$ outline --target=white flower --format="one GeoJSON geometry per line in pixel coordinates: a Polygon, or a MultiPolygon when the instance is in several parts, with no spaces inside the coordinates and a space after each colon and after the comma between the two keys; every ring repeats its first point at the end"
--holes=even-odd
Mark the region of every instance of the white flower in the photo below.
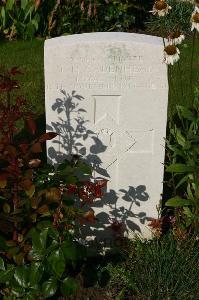
{"type": "Polygon", "coordinates": [[[192,32],[195,28],[199,33],[199,8],[197,7],[196,6],[193,12],[191,17],[191,21],[192,25],[191,30],[192,32]]]}
{"type": "Polygon", "coordinates": [[[169,45],[177,45],[182,43],[182,42],[185,38],[184,34],[180,33],[182,32],[177,31],[175,32],[170,33],[168,37],[167,42],[166,44],[169,45]]]}
{"type": "Polygon", "coordinates": [[[169,45],[165,47],[164,52],[164,61],[166,64],[170,64],[172,65],[179,60],[180,56],[179,57],[180,51],[175,45],[169,45]]]}
{"type": "Polygon", "coordinates": [[[55,174],[55,172],[51,172],[47,174],[50,176],[54,176],[55,174]]]}
{"type": "Polygon", "coordinates": [[[169,11],[171,8],[166,2],[165,0],[159,0],[155,1],[155,2],[153,6],[153,10],[149,12],[151,12],[153,15],[157,15],[156,14],[161,17],[162,17],[169,13],[169,11]]]}

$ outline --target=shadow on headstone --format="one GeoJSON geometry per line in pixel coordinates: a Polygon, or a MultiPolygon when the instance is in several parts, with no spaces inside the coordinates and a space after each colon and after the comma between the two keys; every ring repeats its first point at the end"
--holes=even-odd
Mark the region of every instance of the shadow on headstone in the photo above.
{"type": "MultiPolygon", "coordinates": [[[[57,122],[52,122],[46,125],[46,130],[57,132],[58,136],[52,141],[49,147],[47,147],[48,162],[56,166],[65,159],[72,159],[73,155],[78,155],[93,168],[93,179],[111,179],[106,168],[103,167],[103,163],[99,155],[106,152],[108,146],[101,141],[90,125],[90,121],[85,118],[87,111],[81,107],[81,102],[86,100],[74,90],[70,95],[65,90],[61,90],[62,97],[56,99],[52,106],[52,113],[57,114],[57,122]]],[[[149,197],[145,185],[140,184],[136,187],[130,186],[126,189],[121,187],[118,192],[112,189],[106,190],[102,199],[96,199],[93,204],[92,207],[96,213],[96,224],[85,224],[81,229],[81,234],[84,238],[89,237],[94,237],[94,240],[101,242],[106,246],[113,245],[113,240],[118,235],[114,231],[112,226],[116,222],[123,225],[121,229],[122,233],[136,232],[141,233],[140,226],[132,220],[137,219],[141,224],[150,219],[145,212],[133,213],[134,206],[140,206],[142,202],[148,201],[149,197]]]]}

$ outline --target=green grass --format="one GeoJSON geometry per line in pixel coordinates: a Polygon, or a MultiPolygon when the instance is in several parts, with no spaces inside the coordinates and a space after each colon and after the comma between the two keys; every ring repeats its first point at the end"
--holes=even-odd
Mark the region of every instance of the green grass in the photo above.
{"type": "MultiPolygon", "coordinates": [[[[30,41],[22,41],[4,42],[0,43],[0,64],[4,64],[6,67],[19,66],[24,70],[24,74],[21,78],[22,86],[21,93],[30,100],[31,105],[37,113],[44,113],[44,69],[43,54],[44,40],[36,40],[30,41]]],[[[193,98],[193,90],[190,84],[190,80],[192,49],[192,40],[189,39],[180,48],[181,52],[181,57],[180,62],[169,68],[169,82],[170,86],[169,95],[169,100],[168,115],[171,116],[175,110],[176,104],[182,104],[191,105],[193,98]]],[[[194,59],[192,73],[193,83],[195,86],[199,86],[199,62],[198,58],[199,48],[199,38],[195,44],[194,59]]]]}
{"type": "Polygon", "coordinates": [[[199,299],[199,283],[198,279],[199,273],[199,242],[193,237],[189,237],[187,240],[176,242],[171,234],[167,234],[160,239],[142,242],[138,240],[130,242],[129,248],[123,249],[122,253],[125,258],[125,261],[116,265],[112,263],[106,267],[111,277],[109,285],[109,289],[113,291],[116,297],[115,299],[122,300],[128,299],[143,300],[184,300],[199,299]]]}
{"type": "Polygon", "coordinates": [[[192,48],[193,42],[192,38],[187,39],[183,44],[179,46],[180,52],[180,59],[178,63],[174,64],[174,66],[169,66],[169,72],[168,70],[169,78],[169,101],[168,116],[172,116],[175,111],[176,104],[181,105],[192,105],[194,94],[194,89],[199,86],[199,54],[198,56],[199,50],[199,36],[198,34],[195,40],[194,50],[192,54],[193,46],[192,48]],[[192,56],[193,54],[193,62],[191,67],[192,56]],[[192,80],[192,85],[191,83],[192,80]]]}
{"type": "Polygon", "coordinates": [[[27,100],[30,100],[30,108],[39,114],[44,112],[44,60],[43,56],[44,40],[36,40],[30,41],[23,41],[1,42],[0,45],[0,65],[5,65],[8,69],[14,66],[18,66],[25,73],[17,78],[20,80],[21,85],[21,89],[18,93],[25,96],[27,100]]]}

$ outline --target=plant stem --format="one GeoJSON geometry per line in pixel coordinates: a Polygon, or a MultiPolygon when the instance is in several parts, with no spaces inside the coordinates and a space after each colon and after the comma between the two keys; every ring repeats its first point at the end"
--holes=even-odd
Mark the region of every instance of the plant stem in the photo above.
{"type": "Polygon", "coordinates": [[[11,101],[10,93],[8,90],[7,95],[7,107],[8,111],[10,111],[11,101]]]}
{"type": "Polygon", "coordinates": [[[161,21],[160,28],[161,36],[163,40],[164,47],[164,49],[166,45],[165,44],[164,34],[163,25],[163,19],[161,16],[161,21]]]}
{"type": "MultiPolygon", "coordinates": [[[[169,85],[169,89],[170,99],[176,99],[177,96],[177,92],[176,87],[174,81],[173,72],[172,74],[173,70],[173,66],[169,65],[168,66],[168,73],[169,85]]],[[[169,112],[169,116],[173,117],[172,116],[172,113],[173,109],[170,109],[169,112]]],[[[172,103],[173,105],[173,102],[172,103]]]]}
{"type": "Polygon", "coordinates": [[[190,82],[191,94],[193,97],[193,67],[194,55],[195,41],[196,31],[195,29],[192,37],[192,46],[191,61],[190,76],[190,82]]]}
{"type": "Polygon", "coordinates": [[[182,75],[182,72],[179,61],[177,63],[178,67],[179,75],[178,77],[180,81],[181,92],[182,100],[184,95],[183,90],[182,75]]]}
{"type": "MultiPolygon", "coordinates": [[[[13,212],[15,212],[17,208],[18,200],[17,198],[18,184],[17,182],[14,183],[14,187],[13,202],[13,212]]],[[[14,222],[13,238],[13,241],[18,241],[18,237],[17,226],[17,222],[14,222]]]]}
{"type": "MultiPolygon", "coordinates": [[[[9,114],[11,110],[11,95],[9,90],[7,93],[7,110],[9,114]]],[[[13,142],[13,132],[11,128],[9,128],[9,133],[8,131],[10,143],[12,144],[13,142]]]]}

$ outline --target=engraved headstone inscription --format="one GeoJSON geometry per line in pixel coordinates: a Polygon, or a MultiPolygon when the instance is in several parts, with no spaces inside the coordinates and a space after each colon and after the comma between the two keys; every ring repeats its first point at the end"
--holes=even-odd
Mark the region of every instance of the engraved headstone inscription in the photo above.
{"type": "Polygon", "coordinates": [[[108,178],[107,190],[103,198],[95,201],[94,208],[98,221],[93,229],[93,234],[99,233],[103,236],[110,233],[110,223],[115,222],[121,222],[129,236],[139,233],[145,237],[151,237],[151,231],[147,225],[149,220],[157,217],[157,209],[161,196],[163,184],[164,140],[166,132],[168,92],[167,70],[163,60],[163,49],[162,40],[157,37],[131,33],[113,33],[88,33],[50,39],[45,42],[45,96],[47,131],[53,130],[59,133],[59,137],[47,142],[47,150],[48,160],[55,164],[72,154],[78,154],[92,165],[94,170],[93,174],[95,178],[108,178]]]}

